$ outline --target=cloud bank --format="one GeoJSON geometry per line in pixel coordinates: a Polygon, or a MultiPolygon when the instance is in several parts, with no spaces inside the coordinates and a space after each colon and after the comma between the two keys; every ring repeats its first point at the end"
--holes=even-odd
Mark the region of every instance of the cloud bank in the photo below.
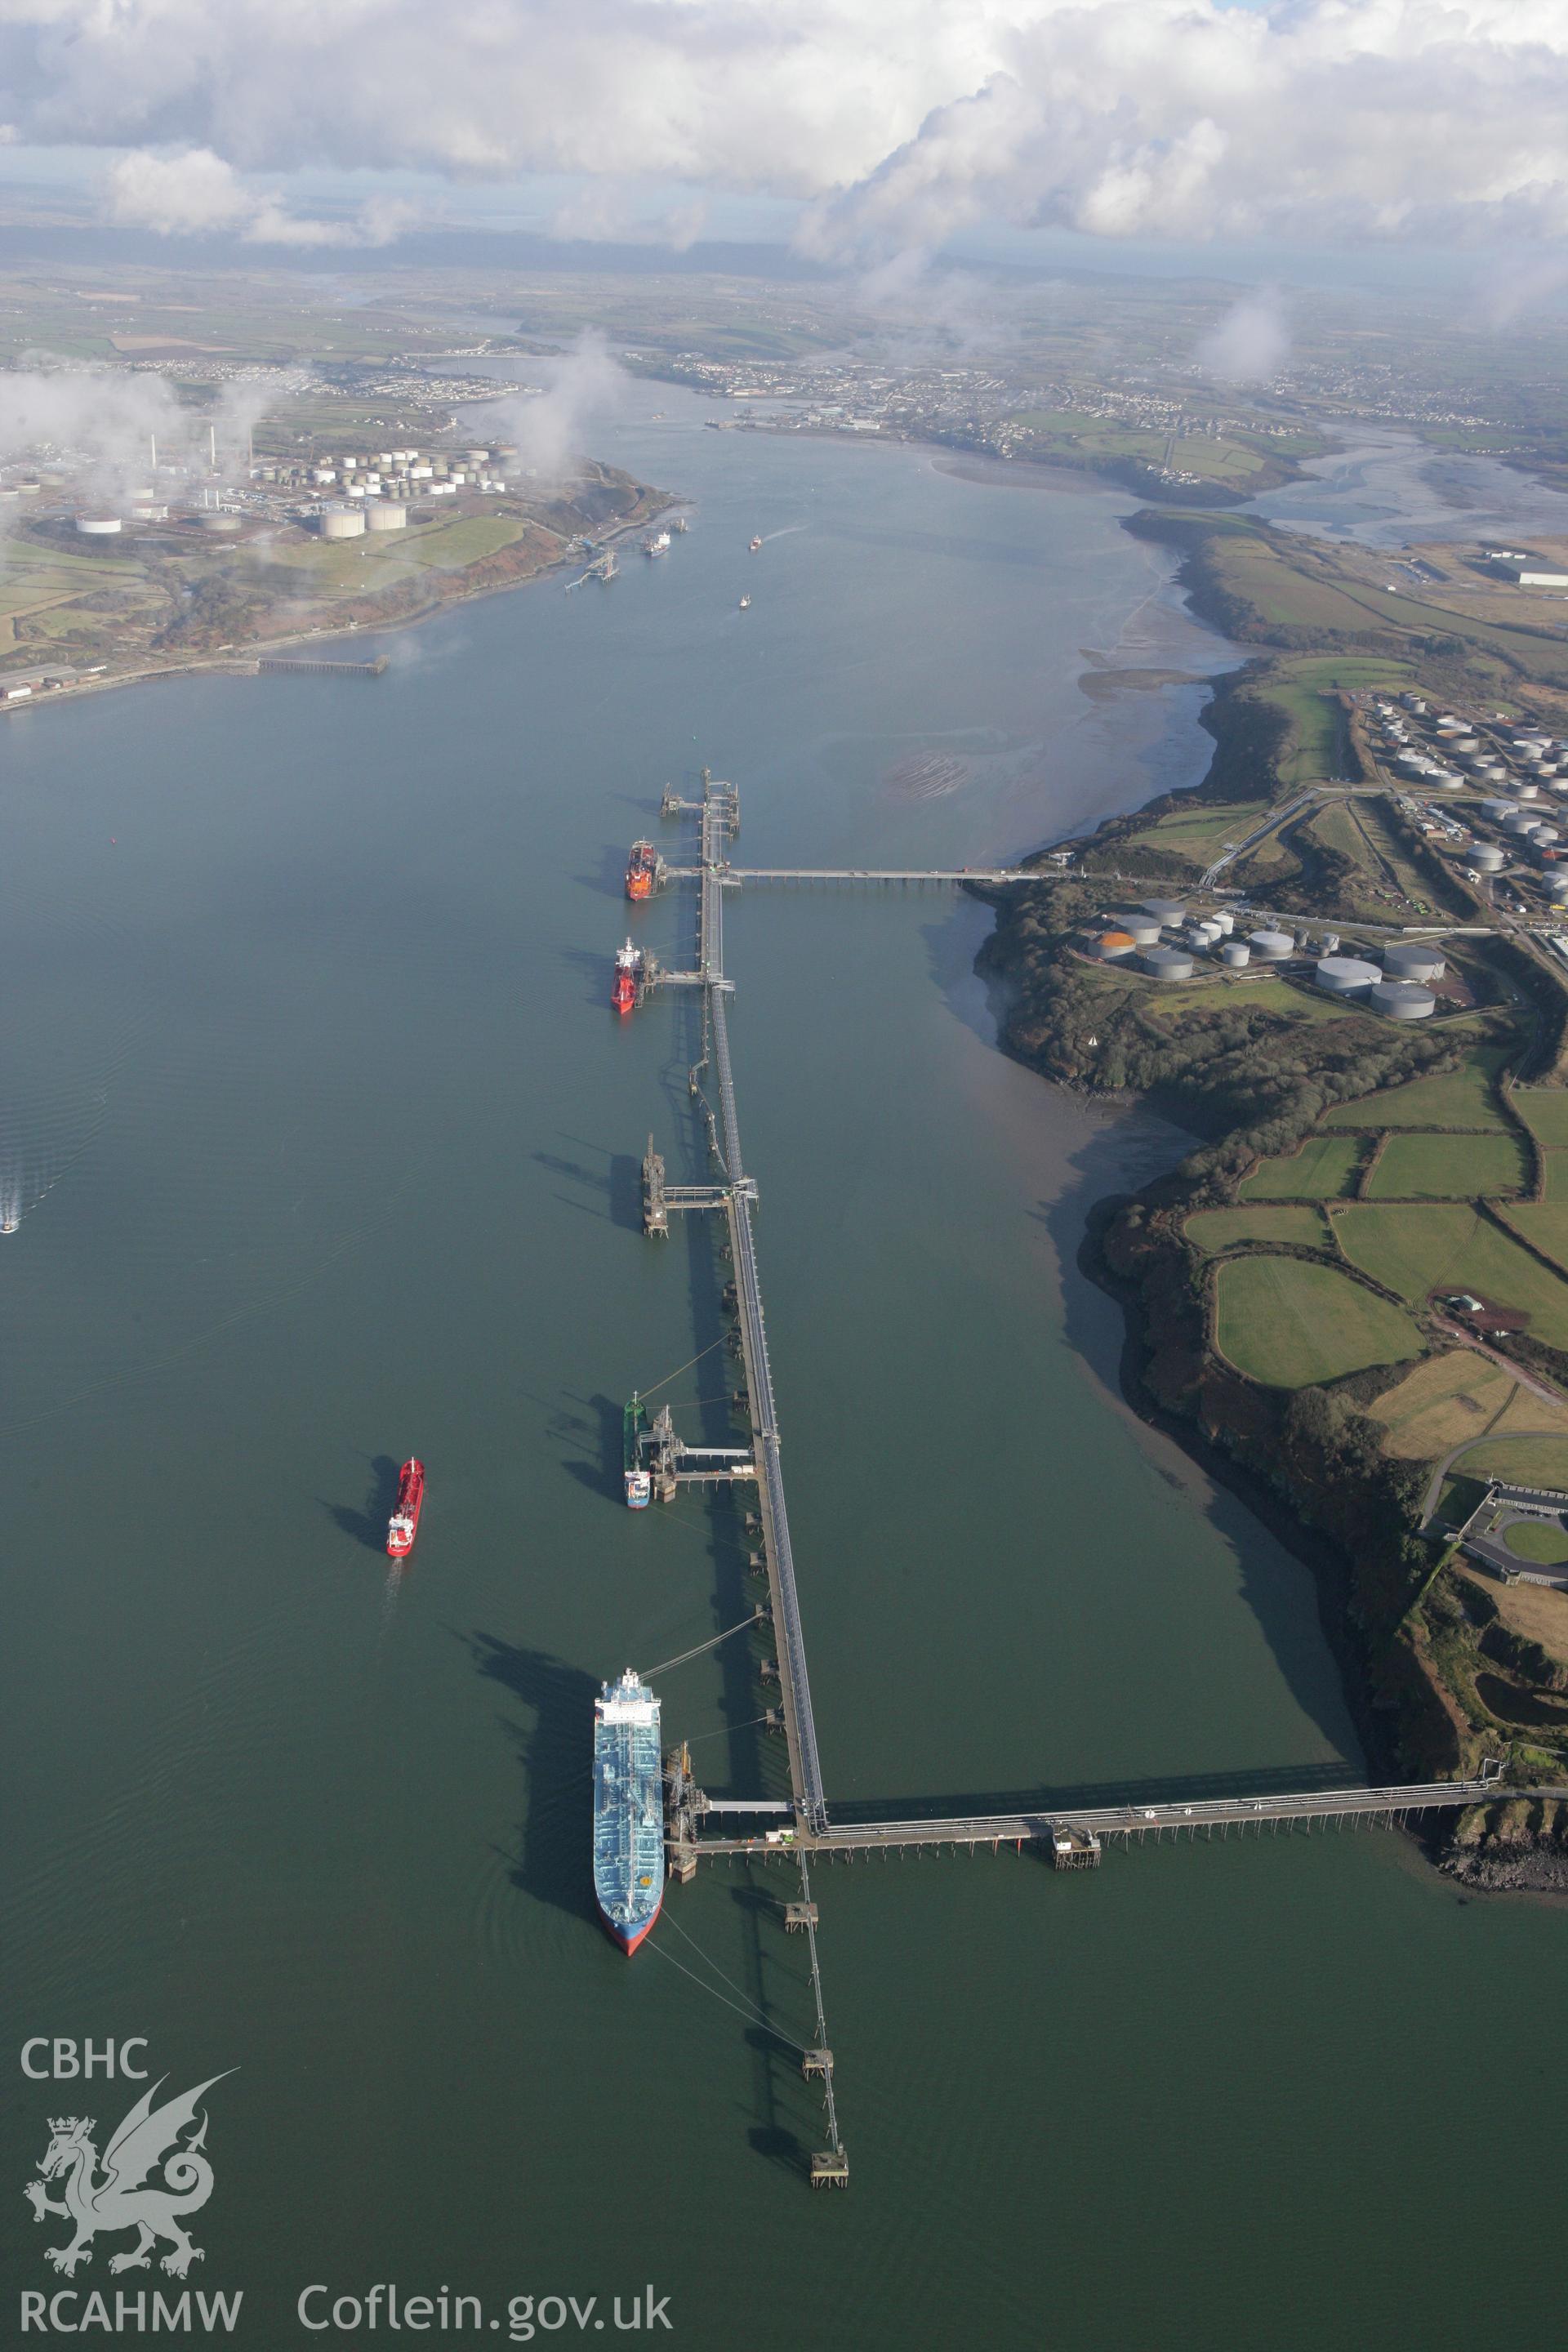
{"type": "Polygon", "coordinates": [[[114,182],[120,217],[159,215],[175,234],[205,197],[240,234],[326,242],[326,230],[224,181],[223,170],[281,174],[300,166],[418,170],[469,180],[548,173],[658,180],[805,200],[805,244],[823,258],[864,263],[941,242],[982,215],[1109,236],[1490,239],[1557,236],[1568,226],[1568,11],[1560,0],[1278,0],[1260,9],[1188,0],[802,0],[771,10],[748,0],[482,0],[444,17],[414,0],[0,0],[0,85],[18,139],[137,150],[114,182]]]}
{"type": "Polygon", "coordinates": [[[106,177],[106,215],[115,225],[148,228],[163,235],[237,233],[248,242],[302,247],[380,246],[392,241],[413,221],[413,207],[394,199],[372,199],[350,219],[323,221],[290,214],[279,193],[249,189],[231,164],[205,146],[165,156],[139,151],[119,158],[106,177]]]}

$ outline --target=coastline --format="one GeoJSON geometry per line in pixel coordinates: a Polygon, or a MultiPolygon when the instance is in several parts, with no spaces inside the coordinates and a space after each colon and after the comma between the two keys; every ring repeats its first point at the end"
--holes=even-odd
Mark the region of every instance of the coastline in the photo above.
{"type": "MultiPolygon", "coordinates": [[[[1268,1392],[1236,1372],[1215,1350],[1213,1307],[1183,1233],[1189,1212],[1235,1198],[1237,1146],[1254,1143],[1246,1116],[1205,1084],[1201,1047],[1183,1068],[1108,1084],[1104,1060],[1074,1063],[1047,1012],[1032,1025],[1019,1017],[1034,979],[1022,956],[1030,913],[1062,963],[1070,924],[1087,921],[1113,877],[1088,866],[1090,846],[1109,849],[1175,806],[1235,803],[1275,774],[1268,711],[1248,691],[1270,671],[1270,646],[1232,631],[1238,617],[1174,517],[1124,516],[1122,529],[1178,547],[1175,579],[1192,615],[1243,647],[1243,666],[1211,676],[1200,723],[1214,740],[1209,765],[1194,791],[1163,793],[1071,839],[1079,851],[1078,873],[1040,893],[973,892],[993,906],[996,922],[975,957],[1003,1051],[1050,1082],[1110,1100],[1142,1100],[1194,1136],[1184,1163],[1130,1194],[1105,1194],[1092,1205],[1079,1257],[1079,1270],[1122,1309],[1120,1385],[1126,1405],[1234,1495],[1312,1574],[1320,1618],[1358,1733],[1374,1772],[1461,1778],[1476,1739],[1435,1663],[1409,1590],[1418,1552],[1417,1601],[1453,1556],[1441,1549],[1435,1567],[1415,1500],[1431,1465],[1393,1464],[1368,1448],[1354,1408],[1388,1383],[1370,1372],[1324,1386],[1268,1392]],[[1315,1397],[1331,1409],[1319,1416],[1300,1408],[1315,1397]]],[[[1515,1781],[1500,1802],[1415,1833],[1428,1860],[1473,1891],[1521,1894],[1554,1903],[1568,1898],[1568,1821],[1553,1802],[1531,1802],[1528,1781],[1515,1781]]],[[[1375,1082],[1379,1091],[1441,1061],[1440,1052],[1425,1063],[1389,1065],[1375,1082]]],[[[1108,862],[1134,890],[1142,853],[1122,851],[1108,862]]],[[[1022,858],[1047,876],[1052,842],[1022,858]]],[[[1152,860],[1144,887],[1155,887],[1161,867],[1152,860]]]]}
{"type": "MultiPolygon", "coordinates": [[[[18,717],[39,709],[76,704],[94,694],[201,673],[243,677],[255,676],[259,659],[299,648],[331,647],[398,633],[470,603],[530,588],[572,569],[577,559],[561,555],[529,572],[508,580],[481,582],[447,595],[432,597],[427,603],[384,623],[361,625],[353,623],[252,640],[246,647],[208,654],[195,654],[138,669],[119,672],[15,703],[0,702],[0,718],[18,717]]],[[[603,549],[617,547],[624,539],[645,530],[663,516],[692,503],[688,497],[638,484],[638,491],[658,502],[611,529],[598,544],[603,549]]]]}

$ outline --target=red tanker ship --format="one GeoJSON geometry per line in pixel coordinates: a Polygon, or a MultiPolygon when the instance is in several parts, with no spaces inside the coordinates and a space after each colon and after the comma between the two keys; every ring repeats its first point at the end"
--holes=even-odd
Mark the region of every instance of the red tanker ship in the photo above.
{"type": "Polygon", "coordinates": [[[658,857],[655,845],[646,840],[638,840],[632,845],[626,878],[626,890],[628,899],[638,901],[648,898],[653,893],[658,867],[658,857]]]}
{"type": "Polygon", "coordinates": [[[637,1004],[643,967],[643,953],[628,937],[624,947],[616,952],[612,1000],[615,1009],[621,1013],[627,1013],[637,1004]]]}
{"type": "Polygon", "coordinates": [[[388,1525],[386,1549],[388,1556],[396,1559],[405,1558],[413,1550],[422,1508],[426,1475],[424,1465],[416,1458],[411,1458],[402,1466],[395,1506],[388,1525]]]}

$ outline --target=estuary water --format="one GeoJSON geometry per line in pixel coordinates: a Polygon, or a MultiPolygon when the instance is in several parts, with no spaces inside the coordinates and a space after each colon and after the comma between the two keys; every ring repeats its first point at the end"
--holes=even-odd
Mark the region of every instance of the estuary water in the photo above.
{"type": "MultiPolygon", "coordinates": [[[[678,1174],[697,1175],[681,1006],[609,1013],[609,956],[626,932],[682,961],[689,897],[624,906],[625,846],[703,761],[741,786],[747,864],[985,863],[1202,772],[1201,679],[1233,657],[1183,614],[1164,555],[1116,528],[1128,501],[1074,480],[1026,490],[954,475],[929,454],[706,431],[702,404],[658,387],[607,453],[691,500],[689,533],[603,591],[537,583],[393,639],[382,680],[184,678],[6,721],[0,742],[0,1173],[26,1213],[0,1247],[7,1563],[5,2009],[14,2037],[142,2038],[164,2095],[204,2082],[213,2189],[189,2285],[245,2294],[238,2337],[267,2352],[318,2341],[333,2297],[475,2295],[494,2341],[608,2321],[651,2284],[680,2345],[795,2349],[1456,2347],[1539,2330],[1559,2269],[1545,2196],[1563,2164],[1561,1915],[1528,1904],[1468,1902],[1384,1834],[1137,1849],[1079,1878],[1012,1853],[822,1868],[820,1942],[851,2189],[813,2199],[803,2168],[823,2129],[796,2053],[816,2033],[782,1871],[701,1874],[629,1966],[595,1924],[588,1877],[589,1713],[600,1678],[688,1652],[751,1606],[734,1519],[692,1497],[633,1518],[617,1500],[621,1401],[661,1382],[688,1432],[729,1428],[711,1234],[642,1240],[636,1166],[651,1130],[678,1174]],[[430,1476],[416,1555],[395,1575],[380,1549],[395,1462],[416,1451],[430,1476]],[[1110,667],[1193,682],[1082,688],[1110,667]]],[[[1306,1571],[1118,1401],[1119,1315],[1075,1270],[1087,1205],[1180,1155],[1173,1129],[1062,1097],[1001,1057],[971,964],[987,918],[942,896],[747,888],[727,908],[733,1032],[823,1767],[835,1802],[908,1808],[1053,1790],[1331,1781],[1363,1770],[1306,1571]]],[[[715,1792],[765,1796],[784,1781],[753,1646],[736,1641],[660,1676],[666,1719],[715,1792]]],[[[21,2197],[58,2114],[91,2113],[100,2150],[141,2084],[14,2075],[4,2126],[7,2293],[63,2288],[21,2197]]],[[[107,2236],[76,2289],[177,2289],[158,2269],[110,2280],[107,2236]]]]}

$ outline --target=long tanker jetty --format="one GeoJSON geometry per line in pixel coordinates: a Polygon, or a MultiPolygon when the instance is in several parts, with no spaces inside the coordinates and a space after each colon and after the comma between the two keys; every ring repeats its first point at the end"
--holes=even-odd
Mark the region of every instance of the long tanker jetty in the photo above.
{"type": "MultiPolygon", "coordinates": [[[[767,1607],[714,1641],[764,1621],[772,1624],[778,1654],[762,1669],[772,1704],[763,1719],[783,1731],[788,1752],[789,1800],[716,1798],[700,1788],[684,1746],[665,1758],[665,1832],[670,1879],[688,1883],[704,1861],[784,1864],[799,1886],[783,1904],[785,1929],[805,1934],[816,2040],[802,2055],[803,2073],[821,2087],[826,2145],[809,2160],[813,2187],[846,2187],[849,2167],[839,2123],[817,1940],[812,1865],[937,1849],[1041,1851],[1058,1869],[1096,1868],[1108,1846],[1158,1841],[1397,1827],[1418,1816],[1497,1797],[1501,1768],[1489,1761],[1478,1779],[1405,1785],[1199,1795],[1079,1807],[1045,1802],[991,1812],[907,1819],[836,1820],[825,1796],[783,1472],[778,1411],[769,1352],[754,1224],[759,1193],[742,1150],[729,1020],[735,987],[723,970],[724,898],[748,884],[862,884],[914,887],[1002,886],[1040,879],[1035,868],[863,869],[742,868],[730,856],[740,824],[739,792],[704,770],[698,801],[665,791],[663,816],[698,819],[696,862],[637,861],[654,895],[677,883],[697,884],[696,934],[691,966],[677,971],[644,955],[638,1004],[665,988],[695,991],[700,1003],[700,1048],[688,1077],[713,1168],[709,1181],[671,1184],[652,1136],[643,1160],[643,1225],[650,1239],[668,1238],[671,1216],[697,1213],[724,1219],[751,1442],[743,1446],[695,1446],[676,1434],[670,1412],[627,1413],[627,1499],[669,1500],[683,1485],[748,1485],[756,1498],[746,1522],[758,1546],[752,1562],[766,1581],[767,1607]]],[[[1568,1789],[1531,1792],[1568,1800],[1568,1789]]]]}

